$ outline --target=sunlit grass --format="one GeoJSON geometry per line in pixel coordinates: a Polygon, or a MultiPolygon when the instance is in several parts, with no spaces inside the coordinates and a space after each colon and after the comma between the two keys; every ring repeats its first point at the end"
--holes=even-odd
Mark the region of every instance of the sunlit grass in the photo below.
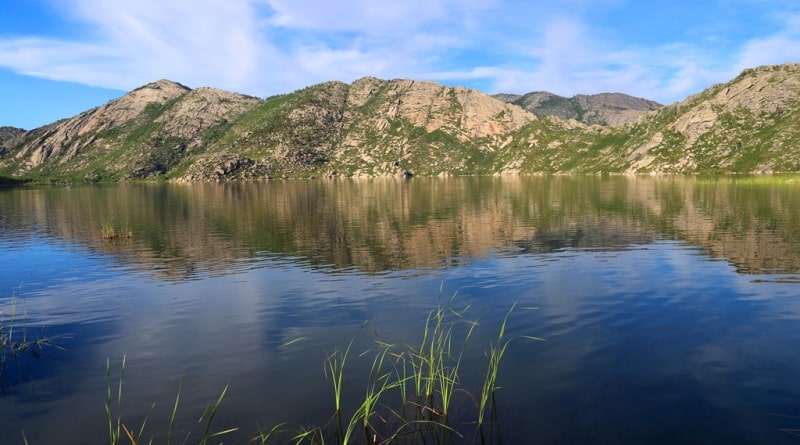
{"type": "Polygon", "coordinates": [[[27,326],[27,311],[23,308],[21,312],[18,308],[18,300],[17,295],[13,293],[8,306],[5,310],[0,309],[0,377],[5,378],[9,362],[14,361],[25,355],[31,355],[35,357],[40,357],[46,348],[51,347],[61,349],[53,343],[53,339],[47,337],[45,329],[41,328],[40,332],[36,335],[31,335],[27,326]]]}
{"type": "Polygon", "coordinates": [[[752,185],[800,185],[800,174],[774,174],[754,175],[749,174],[745,175],[732,175],[702,176],[697,178],[696,181],[699,184],[729,184],[752,185]]]}
{"type": "MultiPolygon", "coordinates": [[[[515,304],[505,313],[497,333],[486,347],[484,354],[487,360],[483,381],[479,388],[469,387],[462,382],[460,372],[465,351],[473,345],[478,320],[468,318],[469,305],[456,310],[453,298],[444,305],[439,305],[428,313],[419,343],[411,344],[392,343],[381,340],[374,328],[366,350],[356,354],[357,337],[362,336],[372,324],[366,323],[344,348],[324,353],[324,378],[331,381],[333,416],[325,425],[291,427],[282,422],[265,431],[259,427],[248,441],[263,445],[283,443],[322,445],[328,443],[341,445],[407,443],[440,444],[461,442],[472,435],[475,443],[485,443],[485,432],[497,437],[495,395],[501,362],[511,342],[517,338],[541,340],[530,336],[508,337],[506,328],[510,318],[518,309],[515,304]],[[354,384],[363,388],[360,398],[345,401],[345,386],[354,384]],[[347,376],[360,373],[353,366],[363,366],[367,364],[367,377],[360,380],[347,376]],[[456,407],[460,414],[455,420],[449,415],[456,407]]],[[[124,417],[124,384],[126,377],[127,359],[124,355],[116,373],[110,359],[106,360],[106,390],[104,407],[109,445],[166,443],[197,444],[222,443],[221,437],[239,431],[239,427],[214,430],[212,424],[229,390],[226,384],[216,400],[205,408],[198,422],[200,431],[195,437],[191,431],[175,435],[175,426],[181,401],[183,381],[181,377],[164,434],[158,438],[151,434],[151,414],[156,405],[152,404],[141,421],[132,422],[124,417]]],[[[283,345],[290,347],[309,338],[298,338],[283,345]]],[[[23,430],[22,435],[24,443],[28,442],[23,430]]]]}
{"type": "Polygon", "coordinates": [[[132,231],[127,224],[121,227],[117,227],[107,220],[103,226],[101,230],[102,238],[108,241],[113,241],[123,239],[130,239],[134,237],[132,231]]]}
{"type": "MultiPolygon", "coordinates": [[[[333,389],[334,421],[333,426],[304,427],[291,437],[292,443],[325,444],[326,440],[336,444],[365,443],[369,444],[406,443],[452,443],[455,438],[463,439],[469,428],[473,429],[477,438],[483,439],[487,415],[495,411],[495,395],[501,362],[509,345],[514,339],[506,336],[506,326],[517,305],[512,306],[505,315],[496,337],[488,346],[486,370],[480,392],[474,393],[463,385],[459,374],[464,351],[468,348],[479,321],[467,318],[469,306],[456,310],[452,299],[445,305],[439,305],[428,313],[419,345],[394,344],[375,338],[371,349],[361,354],[360,359],[372,353],[371,365],[361,400],[348,416],[342,404],[345,376],[349,371],[348,358],[352,352],[353,339],[343,348],[326,354],[326,378],[331,380],[333,389]],[[461,411],[474,413],[474,418],[467,423],[453,424],[449,415],[456,402],[455,393],[463,393],[464,398],[457,398],[461,411]]],[[[308,338],[291,340],[284,346],[290,346],[308,338]]],[[[520,336],[530,340],[542,340],[532,336],[520,336]]],[[[277,430],[273,428],[267,436],[274,437],[277,430]]],[[[265,444],[265,434],[258,437],[265,444]]]]}
{"type": "MultiPolygon", "coordinates": [[[[151,405],[150,409],[137,429],[129,427],[122,419],[123,407],[123,385],[126,367],[126,357],[123,355],[118,378],[112,382],[112,369],[110,359],[107,359],[106,367],[107,391],[105,405],[105,411],[108,428],[109,445],[119,445],[124,443],[123,434],[131,445],[153,444],[154,438],[145,439],[148,421],[155,404],[151,405]]],[[[216,401],[205,408],[198,422],[203,426],[203,430],[194,443],[201,445],[207,445],[209,440],[218,437],[237,431],[239,428],[230,428],[218,431],[212,432],[211,425],[227,393],[228,387],[226,384],[216,401]]],[[[167,445],[172,443],[175,423],[180,402],[183,378],[181,378],[168,425],[167,436],[167,445]]],[[[191,431],[188,431],[180,442],[182,444],[190,443],[191,431]]]]}

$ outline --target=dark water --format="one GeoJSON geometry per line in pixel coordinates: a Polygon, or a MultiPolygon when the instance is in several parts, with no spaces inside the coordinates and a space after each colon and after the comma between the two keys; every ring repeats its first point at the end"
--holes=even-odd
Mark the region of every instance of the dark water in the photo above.
{"type": "MultiPolygon", "coordinates": [[[[337,181],[297,181],[232,184],[0,189],[0,306],[7,329],[13,296],[17,333],[25,325],[28,336],[47,336],[63,349],[45,348],[41,357],[24,355],[7,359],[0,388],[0,443],[23,443],[22,430],[30,444],[108,444],[104,406],[108,389],[105,364],[110,360],[115,394],[123,355],[127,361],[123,383],[123,422],[137,429],[150,409],[144,436],[163,443],[181,377],[183,381],[176,431],[180,442],[188,429],[195,440],[204,427],[196,422],[203,408],[229,387],[212,429],[239,427],[224,443],[245,443],[258,431],[285,421],[288,430],[325,425],[333,412],[333,394],[324,370],[325,354],[356,340],[344,383],[346,410],[362,398],[370,367],[369,356],[357,357],[378,339],[398,344],[419,342],[427,312],[456,293],[452,306],[471,306],[467,316],[481,323],[465,349],[460,373],[463,389],[479,393],[488,347],[512,304],[506,338],[513,338],[500,367],[492,442],[545,444],[800,443],[790,430],[800,427],[800,184],[748,179],[548,177],[337,181]],[[102,239],[104,223],[131,230],[133,238],[109,242],[102,239]],[[298,337],[310,340],[282,348],[283,344],[298,337]],[[525,335],[543,338],[545,343],[523,339],[525,335]]],[[[474,442],[475,405],[463,391],[451,420],[467,434],[463,442],[474,442]]]]}

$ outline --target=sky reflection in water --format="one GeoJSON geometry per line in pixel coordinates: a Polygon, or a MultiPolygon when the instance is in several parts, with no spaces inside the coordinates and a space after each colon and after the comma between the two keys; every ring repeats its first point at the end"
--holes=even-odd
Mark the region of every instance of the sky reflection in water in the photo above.
{"type": "MultiPolygon", "coordinates": [[[[1,437],[16,437],[23,428],[30,443],[87,443],[87,433],[105,443],[105,360],[117,369],[126,354],[125,410],[135,424],[154,401],[153,434],[163,433],[181,376],[185,375],[181,428],[190,428],[204,405],[231,383],[218,424],[242,427],[241,440],[261,427],[285,421],[293,425],[325,424],[333,411],[329,384],[323,373],[324,354],[356,337],[362,351],[374,337],[360,327],[368,319],[381,338],[396,343],[419,341],[426,312],[456,292],[456,305],[468,305],[481,326],[465,356],[463,384],[477,389],[485,362],[483,353],[510,305],[538,308],[516,312],[509,327],[511,336],[534,335],[547,342],[514,341],[501,368],[498,402],[503,438],[506,442],[571,443],[792,443],[793,437],[779,429],[800,425],[800,421],[775,415],[800,413],[800,389],[795,347],[800,337],[796,258],[782,254],[793,249],[796,192],[766,187],[758,191],[692,182],[541,178],[520,180],[465,180],[354,184],[316,183],[186,188],[158,186],[0,191],[0,262],[8,267],[0,277],[5,313],[12,293],[25,306],[28,326],[44,325],[65,349],[23,362],[6,386],[0,416],[1,437]],[[110,246],[95,235],[109,214],[131,225],[135,239],[110,246]],[[315,341],[288,349],[280,346],[302,336],[315,341]],[[755,201],[773,203],[769,212],[740,198],[749,194],[755,201]],[[726,209],[719,202],[728,196],[739,208],[726,209]],[[75,202],[102,203],[90,208],[72,209],[75,202]],[[767,267],[784,272],[752,274],[767,267]]],[[[368,369],[353,367],[346,393],[357,398],[368,369]]]]}

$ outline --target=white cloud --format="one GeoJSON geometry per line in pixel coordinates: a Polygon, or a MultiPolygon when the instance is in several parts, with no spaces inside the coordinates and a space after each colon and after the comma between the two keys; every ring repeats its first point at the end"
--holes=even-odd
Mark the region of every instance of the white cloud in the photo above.
{"type": "Polygon", "coordinates": [[[600,24],[592,14],[624,7],[624,0],[610,0],[600,6],[585,0],[566,0],[558,5],[492,0],[410,0],[402,2],[376,2],[372,0],[139,0],[131,3],[112,0],[66,0],[54,4],[84,34],[60,39],[0,37],[0,65],[25,74],[126,90],[163,77],[194,86],[208,85],[261,96],[285,92],[327,80],[350,81],[367,74],[385,78],[408,77],[449,82],[462,80],[469,85],[488,85],[489,92],[525,92],[545,89],[562,95],[620,91],[669,103],[734,75],[743,67],[800,59],[799,15],[778,15],[774,33],[754,37],[741,48],[703,47],[721,39],[708,38],[702,42],[668,41],[640,43],[640,39],[600,24]]]}
{"type": "Polygon", "coordinates": [[[740,69],[762,65],[786,63],[792,61],[800,61],[800,39],[796,36],[779,35],[766,38],[752,40],[746,44],[740,53],[738,65],[740,69]]]}
{"type": "Polygon", "coordinates": [[[57,80],[67,80],[120,89],[128,89],[161,77],[171,77],[187,83],[204,84],[209,81],[221,86],[232,86],[254,76],[264,55],[270,53],[270,45],[257,39],[258,31],[250,5],[246,2],[140,0],[136,2],[123,2],[96,0],[75,1],[62,8],[69,10],[73,20],[89,27],[84,40],[0,39],[0,64],[11,67],[23,73],[37,75],[57,80]]]}
{"type": "Polygon", "coordinates": [[[393,36],[398,37],[413,33],[422,27],[433,22],[439,25],[467,20],[473,11],[486,9],[494,2],[477,0],[410,0],[390,2],[379,2],[372,0],[331,0],[323,2],[317,0],[267,0],[274,13],[269,22],[274,25],[292,28],[332,31],[341,31],[365,33],[370,35],[393,36]]]}

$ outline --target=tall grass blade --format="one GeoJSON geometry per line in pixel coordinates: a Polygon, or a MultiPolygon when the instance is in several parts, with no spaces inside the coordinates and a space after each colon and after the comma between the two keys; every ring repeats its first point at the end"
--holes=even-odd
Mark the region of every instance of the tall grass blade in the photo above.
{"type": "Polygon", "coordinates": [[[173,436],[174,426],[177,415],[178,408],[183,384],[185,376],[182,375],[179,381],[178,391],[173,405],[173,409],[170,418],[168,430],[167,445],[171,444],[172,436],[173,436]]]}
{"type": "Polygon", "coordinates": [[[111,368],[110,359],[107,358],[106,372],[107,382],[107,396],[105,405],[105,409],[108,426],[110,445],[116,445],[120,444],[122,428],[121,418],[122,406],[122,395],[124,374],[126,365],[126,357],[124,354],[120,370],[120,374],[116,394],[116,412],[114,412],[114,401],[111,380],[111,368]]]}
{"type": "Polygon", "coordinates": [[[207,414],[209,416],[205,426],[205,429],[201,438],[200,445],[206,445],[207,441],[209,438],[231,433],[238,430],[238,428],[233,428],[221,431],[211,434],[209,433],[212,422],[227,392],[229,385],[228,383],[223,389],[216,402],[205,410],[203,416],[200,417],[200,423],[207,414]]]}
{"type": "Polygon", "coordinates": [[[259,441],[262,445],[266,445],[269,440],[286,431],[284,428],[286,422],[282,422],[274,426],[266,433],[259,431],[259,434],[251,441],[259,441]]]}

